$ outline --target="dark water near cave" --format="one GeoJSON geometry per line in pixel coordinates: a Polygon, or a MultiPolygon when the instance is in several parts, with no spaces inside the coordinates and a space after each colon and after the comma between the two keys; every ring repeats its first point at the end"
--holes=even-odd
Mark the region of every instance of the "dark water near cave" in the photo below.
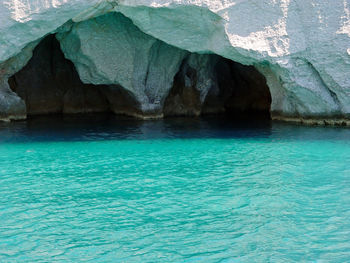
{"type": "Polygon", "coordinates": [[[258,121],[231,121],[222,118],[190,119],[177,118],[160,121],[139,121],[106,117],[47,117],[0,125],[0,262],[252,262],[350,262],[350,128],[306,127],[258,121]]]}

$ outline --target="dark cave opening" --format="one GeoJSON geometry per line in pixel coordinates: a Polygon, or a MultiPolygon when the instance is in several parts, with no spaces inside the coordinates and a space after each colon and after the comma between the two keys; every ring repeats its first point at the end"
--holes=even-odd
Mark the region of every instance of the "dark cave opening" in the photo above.
{"type": "Polygon", "coordinates": [[[261,73],[256,70],[254,66],[247,66],[216,55],[204,55],[212,57],[208,61],[212,63],[208,80],[211,82],[211,86],[206,93],[204,101],[201,101],[201,92],[197,82],[200,77],[198,73],[199,70],[184,64],[174,78],[174,85],[165,102],[164,111],[165,115],[172,116],[178,115],[187,116],[222,114],[231,118],[240,119],[256,118],[263,119],[270,119],[271,94],[265,78],[261,73]]]}
{"type": "Polygon", "coordinates": [[[12,90],[15,92],[25,101],[28,115],[54,114],[57,113],[76,113],[105,112],[109,111],[109,104],[103,92],[104,85],[98,86],[82,83],[76,70],[72,62],[66,59],[61,51],[60,46],[54,35],[47,35],[34,49],[32,57],[26,66],[9,79],[9,84],[12,90]]]}
{"type": "MultiPolygon", "coordinates": [[[[248,119],[257,118],[270,119],[271,95],[264,76],[252,66],[246,66],[216,55],[189,54],[184,60],[178,72],[175,76],[172,87],[163,104],[163,117],[178,116],[194,116],[218,114],[226,115],[231,118],[248,119]],[[188,63],[189,57],[193,55],[198,57],[206,56],[207,64],[193,67],[188,63]],[[207,91],[200,88],[205,84],[207,91]],[[202,67],[207,67],[204,71],[202,67]]],[[[117,85],[95,85],[82,83],[73,63],[65,58],[57,38],[53,34],[45,37],[33,51],[33,56],[26,66],[9,79],[10,88],[15,92],[26,102],[27,116],[53,114],[100,113],[113,113],[117,114],[142,117],[143,113],[138,102],[132,93],[117,85]]]]}
{"type": "MultiPolygon", "coordinates": [[[[255,118],[270,119],[271,96],[269,88],[267,85],[265,77],[253,66],[246,66],[230,60],[222,58],[216,66],[216,68],[220,90],[220,96],[222,96],[226,115],[236,118],[255,118]]],[[[209,108],[214,100],[209,90],[209,92],[204,107],[204,111],[209,108]]]]}

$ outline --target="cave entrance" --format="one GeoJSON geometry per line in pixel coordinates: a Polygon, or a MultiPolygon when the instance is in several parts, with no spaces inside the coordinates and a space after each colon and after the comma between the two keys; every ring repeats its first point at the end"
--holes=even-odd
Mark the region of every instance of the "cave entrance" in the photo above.
{"type": "Polygon", "coordinates": [[[271,95],[264,76],[253,66],[246,66],[241,64],[224,58],[217,55],[209,55],[191,54],[183,63],[180,70],[174,78],[174,85],[165,102],[164,110],[165,116],[169,116],[186,115],[184,116],[221,114],[234,119],[270,119],[271,95]]]}
{"type": "Polygon", "coordinates": [[[203,113],[210,113],[218,104],[222,107],[226,116],[236,119],[270,119],[271,97],[270,91],[265,78],[254,66],[246,66],[241,64],[224,58],[220,58],[215,66],[215,70],[218,81],[218,93],[211,89],[209,91],[203,106],[203,113]]]}
{"type": "MultiPolygon", "coordinates": [[[[264,76],[252,66],[246,66],[213,54],[206,54],[188,53],[178,70],[169,93],[165,94],[162,110],[163,116],[194,116],[219,114],[228,116],[237,119],[270,119],[271,95],[264,76]]],[[[122,87],[117,85],[95,85],[82,83],[73,63],[65,58],[55,35],[47,35],[34,49],[32,57],[26,66],[9,79],[10,88],[15,92],[25,101],[28,115],[41,115],[59,113],[111,113],[142,117],[146,114],[141,110],[139,103],[132,94],[122,87]]]]}
{"type": "Polygon", "coordinates": [[[54,34],[51,34],[42,39],[39,44],[35,47],[32,57],[26,65],[9,79],[9,84],[12,90],[26,102],[27,115],[38,115],[68,113],[86,113],[109,112],[110,108],[108,101],[104,93],[104,85],[83,84],[72,62],[66,59],[54,34]]]}

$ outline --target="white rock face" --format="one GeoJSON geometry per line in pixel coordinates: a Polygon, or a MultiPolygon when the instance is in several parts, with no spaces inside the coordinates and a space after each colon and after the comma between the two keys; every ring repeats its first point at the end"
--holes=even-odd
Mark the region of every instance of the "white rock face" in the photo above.
{"type": "MultiPolygon", "coordinates": [[[[66,54],[75,64],[83,81],[101,83],[113,82],[123,85],[142,101],[142,107],[159,107],[167,90],[161,83],[168,83],[178,65],[171,56],[179,58],[183,53],[172,47],[159,44],[160,55],[155,59],[150,58],[150,54],[156,54],[156,38],[180,49],[200,53],[215,53],[224,57],[245,65],[253,65],[266,77],[272,97],[271,113],[273,117],[303,117],[324,118],[349,117],[350,113],[350,4],[348,0],[319,1],[292,0],[261,0],[257,1],[225,0],[64,0],[5,0],[0,3],[0,68],[12,67],[7,61],[19,54],[29,44],[56,30],[71,18],[74,22],[89,21],[78,24],[90,29],[80,29],[76,24],[66,36],[61,38],[61,44],[66,54]],[[122,40],[115,36],[126,37],[127,34],[115,32],[120,24],[94,27],[100,18],[89,20],[93,17],[114,11],[120,12],[131,20],[144,33],[141,41],[137,43],[131,41],[133,37],[122,40]],[[128,62],[124,67],[127,75],[115,75],[110,66],[120,67],[120,60],[112,61],[117,52],[92,47],[106,41],[104,47],[111,47],[113,40],[126,43],[131,47],[122,54],[128,62]],[[152,78],[144,84],[135,84],[137,77],[130,73],[136,65],[142,67],[139,81],[144,78],[144,68],[156,69],[163,67],[149,66],[153,64],[166,64],[171,62],[168,72],[149,72],[152,78]],[[70,48],[75,48],[80,56],[73,57],[70,48]],[[74,47],[79,39],[84,40],[81,46],[74,47]],[[138,63],[128,61],[132,56],[138,63]]],[[[6,83],[6,77],[0,75],[2,83],[6,83]]],[[[0,103],[7,99],[0,96],[0,103]]]]}
{"type": "Polygon", "coordinates": [[[95,84],[112,84],[121,86],[133,94],[133,95],[140,104],[140,110],[144,113],[159,115],[161,111],[163,103],[172,85],[175,74],[178,72],[181,63],[187,52],[183,50],[170,46],[140,31],[129,19],[118,13],[112,13],[90,20],[74,24],[68,32],[56,35],[61,43],[61,47],[67,58],[71,60],[75,65],[83,82],[95,84]]]}

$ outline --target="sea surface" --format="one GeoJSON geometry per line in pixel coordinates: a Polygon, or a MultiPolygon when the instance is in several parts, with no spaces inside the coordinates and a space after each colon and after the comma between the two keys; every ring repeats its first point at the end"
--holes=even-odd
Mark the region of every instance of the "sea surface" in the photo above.
{"type": "Polygon", "coordinates": [[[252,120],[242,122],[217,117],[193,119],[176,118],[157,121],[139,121],[120,118],[93,116],[59,117],[37,117],[24,122],[0,123],[0,262],[236,262],[350,262],[350,128],[309,127],[252,120]]]}

